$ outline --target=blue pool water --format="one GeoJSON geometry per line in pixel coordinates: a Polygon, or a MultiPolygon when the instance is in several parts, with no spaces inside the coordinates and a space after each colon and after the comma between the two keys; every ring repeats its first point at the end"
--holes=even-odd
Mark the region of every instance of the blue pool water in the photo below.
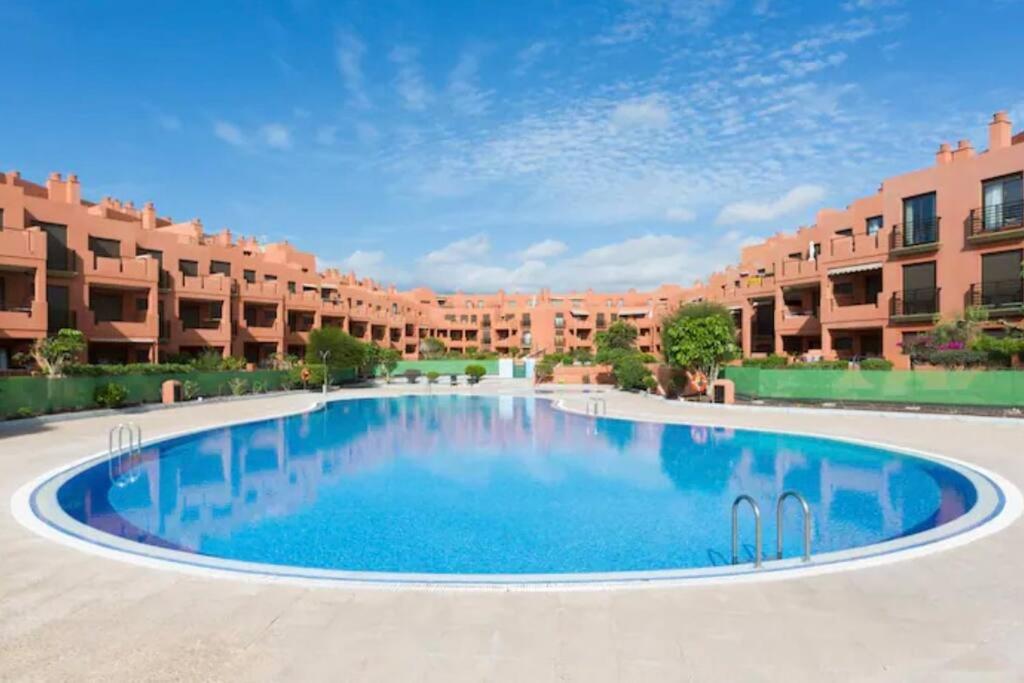
{"type": "MultiPolygon", "coordinates": [[[[340,401],[310,413],[209,431],[160,443],[112,469],[103,461],[72,475],[57,491],[59,506],[80,523],[130,540],[216,558],[317,569],[452,574],[517,574],[603,572],[696,568],[727,564],[730,556],[730,504],[739,493],[752,494],[764,513],[765,556],[774,551],[774,500],[784,489],[798,490],[811,504],[814,554],[864,546],[929,529],[961,516],[975,504],[977,493],[965,476],[933,461],[849,443],[793,435],[592,418],[566,413],[544,399],[503,397],[411,396],[340,401]]],[[[800,555],[801,522],[795,505],[787,510],[786,555],[800,555]]],[[[753,524],[744,510],[745,558],[752,558],[753,524]]]]}

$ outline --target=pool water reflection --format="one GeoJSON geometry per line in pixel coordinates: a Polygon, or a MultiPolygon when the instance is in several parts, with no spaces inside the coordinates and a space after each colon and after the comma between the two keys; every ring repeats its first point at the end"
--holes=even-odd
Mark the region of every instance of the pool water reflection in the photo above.
{"type": "MultiPolygon", "coordinates": [[[[766,540],[775,538],[773,500],[785,489],[797,490],[810,502],[815,554],[873,544],[935,527],[964,514],[976,502],[976,489],[963,475],[933,461],[849,443],[793,435],[591,418],[561,411],[544,399],[503,397],[411,396],[337,401],[320,411],[205,432],[156,444],[123,466],[118,486],[111,484],[107,463],[96,463],[63,483],[56,494],[60,506],[75,519],[91,527],[130,540],[206,556],[297,567],[358,571],[457,574],[518,574],[639,571],[724,565],[730,553],[730,505],[737,494],[749,493],[762,505],[766,540]]],[[[786,521],[787,556],[799,556],[801,529],[795,506],[786,521]]],[[[753,539],[752,523],[745,519],[743,538],[753,539]]]]}

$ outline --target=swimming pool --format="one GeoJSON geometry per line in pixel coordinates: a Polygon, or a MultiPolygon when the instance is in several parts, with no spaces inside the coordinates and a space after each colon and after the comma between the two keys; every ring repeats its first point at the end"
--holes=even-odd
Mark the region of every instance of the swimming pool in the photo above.
{"type": "Polygon", "coordinates": [[[199,432],[150,444],[132,458],[90,460],[47,479],[30,497],[35,515],[62,532],[117,551],[195,566],[269,575],[342,580],[475,583],[657,580],[771,572],[801,566],[802,532],[798,505],[784,508],[784,561],[775,562],[775,502],[782,491],[794,490],[807,500],[812,517],[811,564],[817,566],[919,547],[976,527],[1000,513],[1003,494],[986,475],[956,464],[856,443],[800,435],[590,417],[570,412],[541,397],[417,395],[335,401],[310,412],[199,432]],[[747,508],[740,513],[741,564],[731,564],[731,505],[742,493],[751,496],[762,510],[765,567],[753,567],[754,524],[747,508]]]}

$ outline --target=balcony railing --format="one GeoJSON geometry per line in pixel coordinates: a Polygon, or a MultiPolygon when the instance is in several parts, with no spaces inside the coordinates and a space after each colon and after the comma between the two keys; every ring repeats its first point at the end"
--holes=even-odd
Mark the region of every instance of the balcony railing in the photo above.
{"type": "Polygon", "coordinates": [[[983,241],[987,239],[997,239],[1001,237],[1012,237],[1008,233],[1014,231],[1024,231],[1024,202],[1018,201],[972,209],[967,224],[967,236],[969,240],[983,241]]]}
{"type": "Polygon", "coordinates": [[[940,219],[935,217],[894,225],[890,237],[890,250],[895,251],[912,251],[927,250],[938,246],[940,234],[940,219]]]}
{"type": "Polygon", "coordinates": [[[215,319],[205,319],[203,320],[190,321],[182,320],[182,326],[181,324],[183,330],[215,330],[221,328],[221,320],[215,319]]]}
{"type": "Polygon", "coordinates": [[[969,289],[966,305],[974,307],[981,307],[989,309],[1005,309],[1009,308],[1018,309],[1024,308],[1024,279],[1012,279],[1011,280],[989,281],[972,284],[969,289]]]}
{"type": "Polygon", "coordinates": [[[890,314],[892,318],[903,319],[920,319],[925,320],[930,319],[939,312],[940,296],[940,288],[918,288],[894,293],[890,301],[890,314]]]}
{"type": "Polygon", "coordinates": [[[70,248],[64,247],[49,248],[47,254],[47,271],[78,273],[78,256],[76,251],[70,248]]]}

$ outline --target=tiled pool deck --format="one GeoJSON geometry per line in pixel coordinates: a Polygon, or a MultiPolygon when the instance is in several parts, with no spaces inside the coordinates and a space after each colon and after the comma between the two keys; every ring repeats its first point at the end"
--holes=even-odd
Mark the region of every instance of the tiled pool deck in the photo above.
{"type": "MultiPolygon", "coordinates": [[[[772,582],[709,586],[534,592],[314,588],[201,577],[101,558],[44,539],[21,527],[6,504],[0,510],[0,680],[519,680],[680,680],[1023,680],[1024,668],[1024,521],[961,547],[883,566],[772,582]]],[[[1024,489],[1024,421],[910,415],[695,406],[609,391],[608,415],[732,426],[808,431],[931,451],[991,469],[1024,489]]],[[[106,431],[124,418],[110,415],[35,426],[0,424],[0,497],[7,502],[27,480],[106,447],[106,431]]],[[[318,397],[298,394],[209,405],[197,405],[131,415],[149,439],[186,429],[298,410],[318,397]]],[[[523,382],[490,382],[473,390],[482,393],[530,393],[523,382]]],[[[406,392],[407,384],[348,391],[346,396],[406,392]]],[[[569,407],[583,408],[583,394],[559,387],[569,407]]]]}

